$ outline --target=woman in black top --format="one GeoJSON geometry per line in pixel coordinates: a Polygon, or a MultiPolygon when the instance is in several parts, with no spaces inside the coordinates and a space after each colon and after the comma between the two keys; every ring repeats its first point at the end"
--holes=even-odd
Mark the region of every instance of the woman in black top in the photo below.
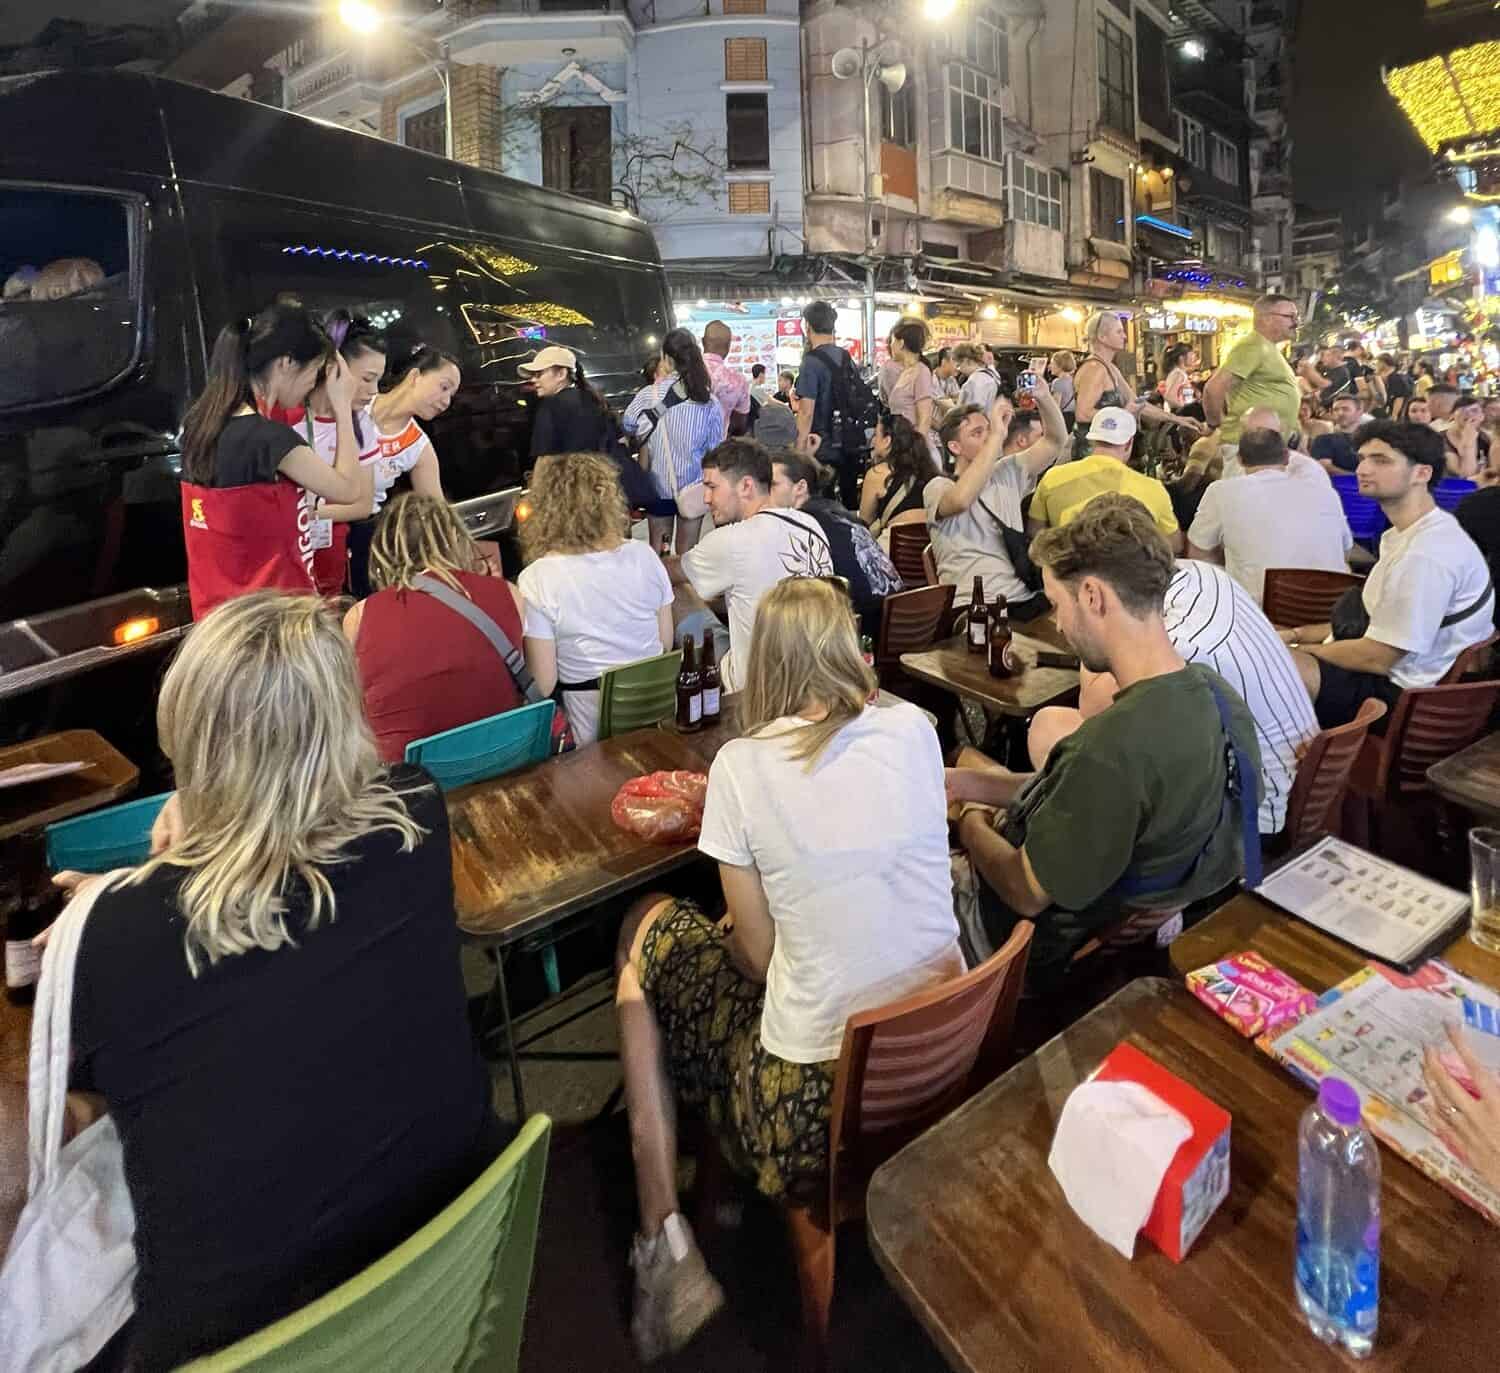
{"type": "Polygon", "coordinates": [[[875,461],[865,475],[860,500],[860,518],[878,539],[893,524],[926,521],[922,495],[926,484],[938,474],[929,446],[908,420],[885,411],[877,424],[872,441],[872,454],[875,461]]]}
{"type": "Polygon", "coordinates": [[[572,351],[558,346],[543,347],[532,361],[519,365],[520,374],[534,383],[539,402],[531,436],[530,454],[533,459],[546,454],[578,452],[596,452],[611,455],[620,442],[620,430],[603,395],[586,380],[583,369],[572,351]]]}
{"type": "Polygon", "coordinates": [[[179,787],[163,819],[164,850],[99,898],[84,932],[76,969],[73,1032],[75,1085],[102,1093],[122,1137],[126,1177],[136,1216],[135,1317],[123,1336],[130,1368],[169,1369],[284,1316],[359,1272],[430,1220],[489,1164],[503,1141],[490,1107],[489,1078],[470,1035],[454,917],[448,822],[442,796],[420,770],[382,767],[362,713],[352,651],[333,612],[315,598],[265,591],[230,600],[195,627],[163,681],[158,710],[159,734],[179,787]]]}

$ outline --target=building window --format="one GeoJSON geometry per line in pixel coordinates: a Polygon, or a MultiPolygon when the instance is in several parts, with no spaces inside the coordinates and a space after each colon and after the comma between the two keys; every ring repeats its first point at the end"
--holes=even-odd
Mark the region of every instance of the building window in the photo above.
{"type": "Polygon", "coordinates": [[[612,114],[607,106],[548,107],[541,111],[542,185],[610,204],[612,183],[612,114]]]}
{"type": "Polygon", "coordinates": [[[1279,276],[1281,272],[1281,258],[1280,254],[1263,255],[1262,264],[1263,272],[1267,275],[1279,276]]]}
{"type": "Polygon", "coordinates": [[[1205,149],[1205,137],[1203,125],[1197,121],[1179,112],[1176,115],[1176,132],[1182,155],[1191,164],[1201,167],[1206,166],[1205,149]]]}
{"type": "Polygon", "coordinates": [[[425,110],[405,116],[402,121],[402,142],[404,146],[439,155],[445,154],[446,136],[445,105],[441,102],[425,110]]]}
{"type": "Polygon", "coordinates": [[[768,99],[765,94],[734,93],[726,96],[727,166],[730,170],[769,168],[769,132],[768,99]]]}
{"type": "Polygon", "coordinates": [[[1135,36],[1138,64],[1137,68],[1138,108],[1141,120],[1162,132],[1171,130],[1170,84],[1165,31],[1142,11],[1135,14],[1135,36]]]}
{"type": "Polygon", "coordinates": [[[722,11],[725,15],[738,14],[766,14],[766,0],[723,0],[722,11]]]}
{"type": "Polygon", "coordinates": [[[1096,168],[1090,168],[1090,181],[1093,236],[1121,243],[1126,243],[1125,210],[1125,193],[1123,181],[1100,171],[1096,168]]]}
{"type": "Polygon", "coordinates": [[[969,67],[951,62],[947,68],[949,96],[949,118],[948,139],[950,147],[983,159],[999,162],[1004,146],[1002,106],[999,101],[1000,88],[998,83],[969,67]]]}
{"type": "Polygon", "coordinates": [[[881,83],[880,94],[881,137],[884,142],[910,148],[915,147],[917,142],[917,130],[914,86],[909,79],[898,92],[893,93],[881,83]]]}
{"type": "Polygon", "coordinates": [[[738,181],[729,183],[728,192],[729,212],[737,214],[758,214],[762,215],[770,213],[770,183],[765,181],[750,182],[738,181]]]}
{"type": "Polygon", "coordinates": [[[1005,14],[993,6],[976,5],[956,35],[949,39],[951,53],[986,73],[999,78],[1001,84],[1009,83],[1008,32],[1005,14]]]}
{"type": "Polygon", "coordinates": [[[1098,83],[1100,123],[1133,138],[1135,133],[1135,107],[1133,42],[1129,35],[1101,15],[1098,24],[1098,83]]]}
{"type": "Polygon", "coordinates": [[[1054,229],[1062,228],[1062,180],[1059,172],[1038,166],[1014,154],[1009,157],[1009,205],[1012,218],[1054,229]]]}
{"type": "Polygon", "coordinates": [[[1240,266],[1242,255],[1242,235],[1239,229],[1215,224],[1210,226],[1210,239],[1209,258],[1221,266],[1230,267],[1240,266]]]}
{"type": "Polygon", "coordinates": [[[767,81],[767,39],[740,37],[725,39],[725,80],[731,82],[767,81]]]}
{"type": "Polygon", "coordinates": [[[1238,152],[1236,145],[1216,134],[1211,134],[1212,175],[1216,178],[1231,185],[1239,185],[1239,175],[1238,152]]]}

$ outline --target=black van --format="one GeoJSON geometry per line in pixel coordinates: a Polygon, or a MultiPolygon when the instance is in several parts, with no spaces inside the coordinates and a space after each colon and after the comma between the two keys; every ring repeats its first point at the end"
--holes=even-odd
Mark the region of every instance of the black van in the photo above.
{"type": "Polygon", "coordinates": [[[100,728],[129,753],[128,739],[150,742],[153,689],[163,651],[188,625],[178,486],[180,421],[203,379],[207,352],[220,325],[289,292],[318,313],[342,305],[384,326],[395,347],[422,339],[462,359],[463,390],[431,428],[446,490],[476,532],[494,534],[492,512],[508,511],[528,456],[530,417],[515,366],[548,341],[573,349],[607,394],[620,401],[634,391],[640,369],[670,326],[666,285],[650,229],[633,215],[243,100],[148,76],[106,71],[49,73],[0,79],[0,284],[63,258],[90,258],[104,279],[61,299],[0,302],[0,738],[74,725],[100,728]]]}

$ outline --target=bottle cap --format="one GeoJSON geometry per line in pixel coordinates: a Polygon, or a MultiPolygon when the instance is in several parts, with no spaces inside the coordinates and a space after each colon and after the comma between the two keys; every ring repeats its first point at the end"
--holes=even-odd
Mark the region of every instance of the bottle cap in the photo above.
{"type": "Polygon", "coordinates": [[[1361,1107],[1359,1096],[1355,1089],[1345,1080],[1330,1077],[1323,1080],[1319,1090],[1319,1105],[1328,1116],[1338,1124],[1349,1126],[1357,1125],[1360,1121],[1361,1107]]]}

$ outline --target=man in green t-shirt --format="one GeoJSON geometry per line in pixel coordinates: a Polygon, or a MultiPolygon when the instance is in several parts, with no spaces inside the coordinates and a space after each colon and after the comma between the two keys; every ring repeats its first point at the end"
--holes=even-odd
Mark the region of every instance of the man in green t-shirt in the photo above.
{"type": "Polygon", "coordinates": [[[976,757],[948,772],[949,800],[959,807],[957,832],[981,879],[986,930],[997,947],[1020,917],[1037,922],[1029,964],[1035,979],[1057,974],[1087,940],[1136,910],[1171,911],[1220,891],[1244,873],[1244,806],[1254,817],[1262,788],[1255,721],[1223,678],[1180,657],[1163,627],[1163,598],[1175,570],[1172,551],[1144,505],[1122,494],[1104,494],[1091,501],[1066,525],[1041,533],[1031,547],[1061,630],[1087,670],[1112,673],[1120,687],[1113,704],[1053,746],[1040,773],[1018,774],[976,757]],[[1228,744],[1246,761],[1233,782],[1228,744]],[[1227,734],[1215,693],[1225,706],[1227,734]]]}
{"type": "Polygon", "coordinates": [[[1249,409],[1266,405],[1281,418],[1283,434],[1289,435],[1297,429],[1300,398],[1296,378],[1280,346],[1293,337],[1300,321],[1296,303],[1284,295],[1268,294],[1255,301],[1252,329],[1232,346],[1222,363],[1203,389],[1203,405],[1207,421],[1218,430],[1222,445],[1237,445],[1244,417],[1249,409]]]}

